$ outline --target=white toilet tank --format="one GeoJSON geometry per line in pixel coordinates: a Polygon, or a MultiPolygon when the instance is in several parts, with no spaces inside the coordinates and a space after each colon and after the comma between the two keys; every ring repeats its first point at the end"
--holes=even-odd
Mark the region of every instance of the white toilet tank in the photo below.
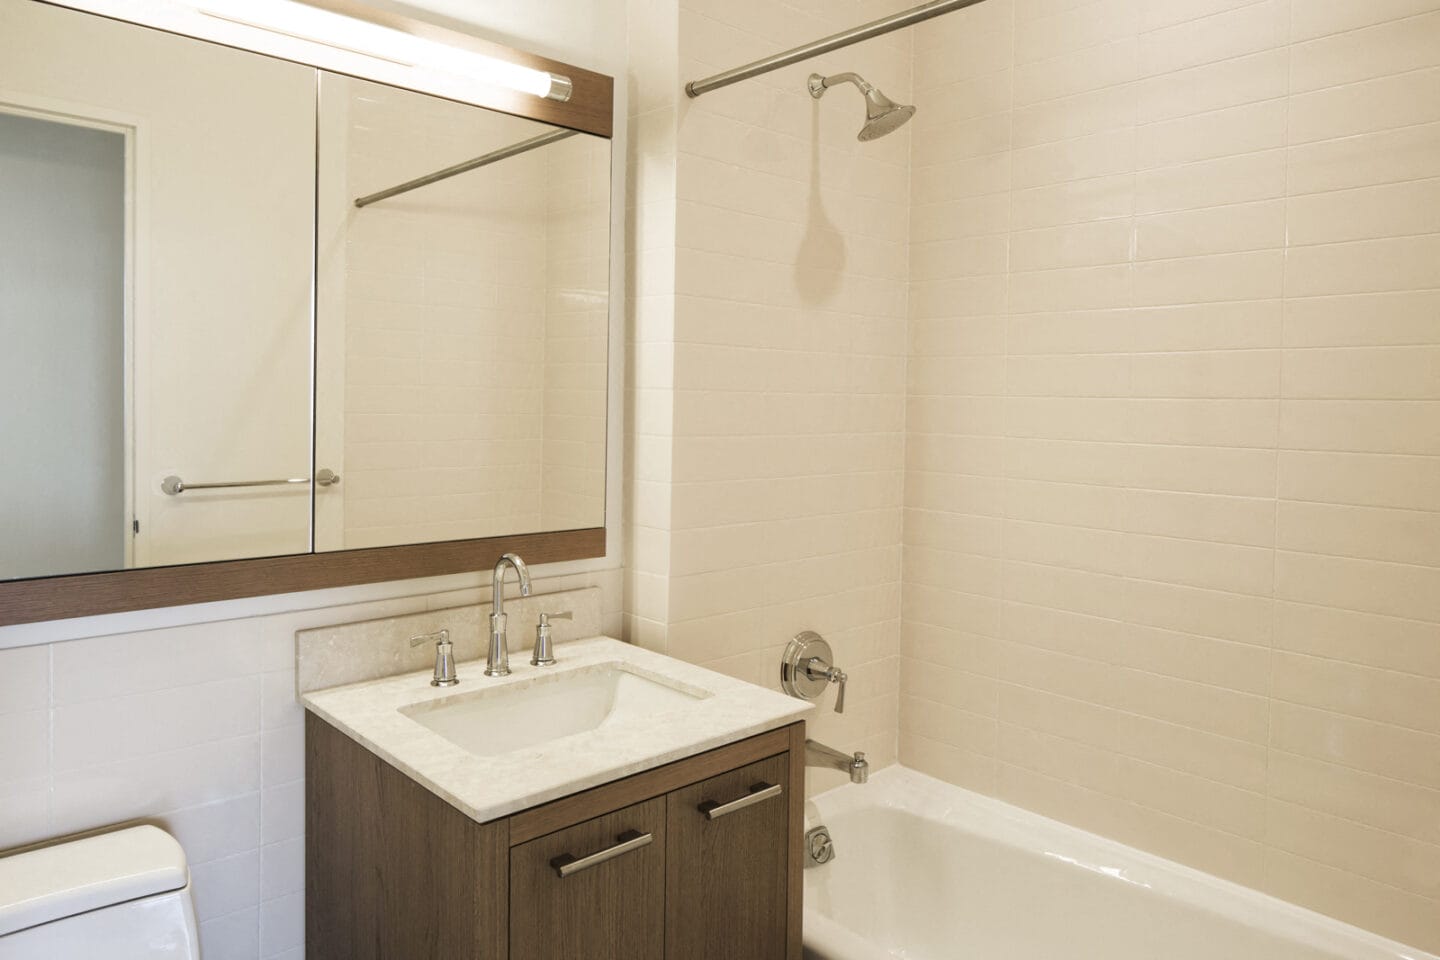
{"type": "Polygon", "coordinates": [[[198,939],[184,852],[176,840],[158,827],[142,825],[0,858],[0,960],[198,960],[198,939]]]}

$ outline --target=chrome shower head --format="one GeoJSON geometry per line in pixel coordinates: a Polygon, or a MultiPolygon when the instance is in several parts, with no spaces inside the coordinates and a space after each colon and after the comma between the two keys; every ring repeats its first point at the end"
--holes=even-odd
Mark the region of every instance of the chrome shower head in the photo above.
{"type": "Polygon", "coordinates": [[[897,104],[857,74],[848,72],[825,77],[817,73],[809,77],[807,86],[812,97],[819,100],[830,86],[846,82],[854,84],[865,96],[867,119],[856,138],[863,142],[873,140],[888,134],[901,126],[913,116],[916,110],[914,106],[897,104]]]}

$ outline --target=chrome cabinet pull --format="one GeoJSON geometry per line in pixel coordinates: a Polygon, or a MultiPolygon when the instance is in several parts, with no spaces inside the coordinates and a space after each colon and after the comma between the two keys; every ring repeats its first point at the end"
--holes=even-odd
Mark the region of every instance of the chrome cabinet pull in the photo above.
{"type": "Polygon", "coordinates": [[[653,841],[653,835],[649,833],[642,834],[637,831],[631,830],[617,835],[617,844],[579,859],[570,854],[564,854],[551,859],[550,865],[562,879],[594,867],[627,853],[650,845],[653,841]]]}
{"type": "Polygon", "coordinates": [[[783,789],[782,785],[760,782],[752,785],[750,794],[722,805],[714,801],[706,801],[699,804],[697,808],[709,820],[714,820],[762,802],[768,799],[782,795],[783,789]]]}

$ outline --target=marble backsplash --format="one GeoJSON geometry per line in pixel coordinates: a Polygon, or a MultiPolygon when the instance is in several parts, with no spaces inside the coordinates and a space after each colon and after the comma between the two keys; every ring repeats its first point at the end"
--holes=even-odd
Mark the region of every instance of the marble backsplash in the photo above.
{"type": "MultiPolygon", "coordinates": [[[[296,631],[296,688],[301,693],[424,669],[432,665],[435,657],[433,644],[410,645],[409,638],[447,629],[462,678],[466,673],[466,664],[486,657],[490,604],[482,603],[296,631]]],[[[600,589],[592,587],[506,600],[508,646],[512,656],[530,655],[540,614],[573,613],[574,621],[552,620],[552,643],[595,637],[602,631],[602,598],[600,589]]]]}

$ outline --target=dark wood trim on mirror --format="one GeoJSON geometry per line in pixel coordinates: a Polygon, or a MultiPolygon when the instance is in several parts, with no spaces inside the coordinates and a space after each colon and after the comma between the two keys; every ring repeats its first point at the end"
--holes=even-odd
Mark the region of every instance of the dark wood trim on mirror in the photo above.
{"type": "Polygon", "coordinates": [[[297,592],[489,570],[504,552],[517,552],[531,565],[605,556],[606,530],[599,528],[254,559],[0,582],[0,626],[297,592]]]}

